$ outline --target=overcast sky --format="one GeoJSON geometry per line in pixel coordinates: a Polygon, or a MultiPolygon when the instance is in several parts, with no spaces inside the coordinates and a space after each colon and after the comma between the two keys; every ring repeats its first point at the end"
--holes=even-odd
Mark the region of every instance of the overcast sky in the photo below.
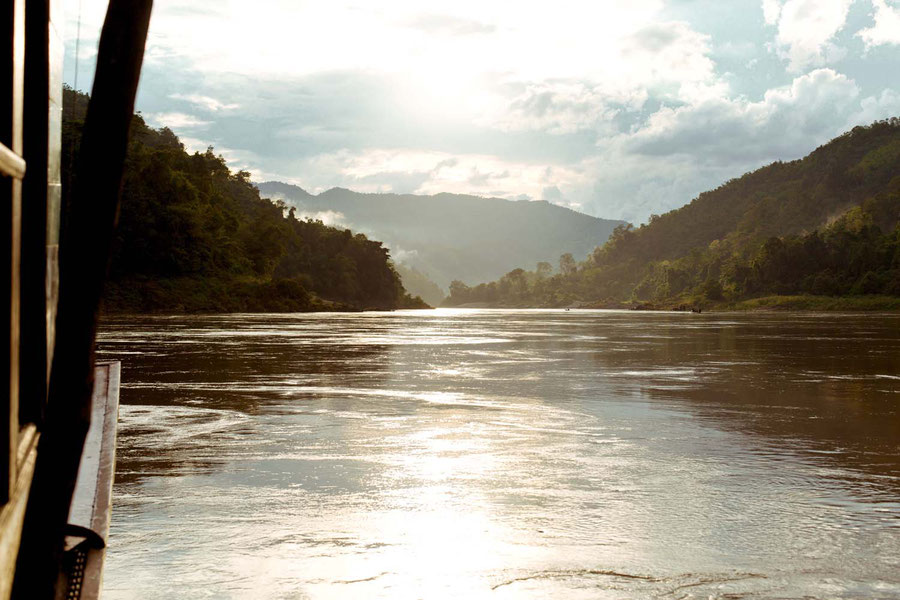
{"type": "MultiPolygon", "coordinates": [[[[236,168],[247,168],[258,181],[273,179],[294,183],[314,193],[338,186],[359,190],[430,194],[444,191],[553,201],[597,216],[640,221],[689,202],[696,194],[772,161],[796,159],[849,128],[900,113],[900,0],[611,0],[607,1],[383,0],[156,0],[137,107],[151,125],[171,127],[193,151],[212,145],[236,168]]],[[[76,84],[75,43],[80,4],[81,20],[77,86],[89,91],[104,0],[66,0],[67,58],[65,81],[76,84]]]]}

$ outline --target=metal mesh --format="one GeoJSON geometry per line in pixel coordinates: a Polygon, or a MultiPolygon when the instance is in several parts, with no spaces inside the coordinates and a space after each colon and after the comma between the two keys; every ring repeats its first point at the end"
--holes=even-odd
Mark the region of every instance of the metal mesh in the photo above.
{"type": "Polygon", "coordinates": [[[86,551],[80,547],[76,547],[69,552],[67,572],[68,578],[68,585],[67,589],[66,600],[80,600],[85,571],[87,555],[86,551]]]}

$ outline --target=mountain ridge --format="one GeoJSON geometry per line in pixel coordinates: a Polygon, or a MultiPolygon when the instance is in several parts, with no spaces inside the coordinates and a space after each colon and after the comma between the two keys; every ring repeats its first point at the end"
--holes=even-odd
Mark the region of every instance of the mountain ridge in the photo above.
{"type": "Polygon", "coordinates": [[[518,264],[554,261],[560,254],[569,253],[583,255],[604,242],[623,221],[597,218],[547,201],[521,201],[444,192],[432,195],[355,192],[338,186],[314,196],[297,185],[269,181],[256,184],[261,194],[283,201],[313,218],[330,212],[329,216],[342,218],[340,225],[355,228],[383,241],[391,248],[394,259],[425,274],[445,289],[456,278],[474,282],[496,278],[518,264]]]}
{"type": "MultiPolygon", "coordinates": [[[[492,283],[471,287],[457,281],[451,288],[450,305],[477,303],[517,306],[622,305],[675,306],[739,303],[768,296],[807,295],[829,297],[880,295],[892,298],[900,296],[900,119],[894,118],[855,128],[821,146],[802,159],[774,163],[728,181],[687,204],[636,227],[620,226],[604,246],[596,248],[581,264],[571,263],[566,273],[553,277],[517,268],[492,283]]],[[[802,306],[849,306],[829,300],[802,306]]],[[[894,306],[890,303],[869,303],[865,306],[894,306]]]]}

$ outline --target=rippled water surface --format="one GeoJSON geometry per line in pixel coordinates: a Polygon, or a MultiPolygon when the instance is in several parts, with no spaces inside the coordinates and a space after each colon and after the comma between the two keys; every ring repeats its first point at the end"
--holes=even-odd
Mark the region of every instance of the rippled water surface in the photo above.
{"type": "Polygon", "coordinates": [[[101,332],[101,358],[123,361],[118,466],[104,599],[203,598],[900,598],[900,317],[880,315],[708,315],[589,311],[436,311],[388,313],[115,318],[101,332]]]}

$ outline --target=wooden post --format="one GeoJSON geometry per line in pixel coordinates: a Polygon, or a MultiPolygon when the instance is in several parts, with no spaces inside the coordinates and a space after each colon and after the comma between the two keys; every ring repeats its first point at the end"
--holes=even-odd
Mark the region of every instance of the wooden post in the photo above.
{"type": "Polygon", "coordinates": [[[60,293],[56,327],[56,346],[53,358],[48,403],[19,555],[14,591],[14,598],[42,600],[54,599],[65,528],[85,438],[90,422],[95,340],[99,307],[109,262],[111,245],[118,215],[123,169],[152,5],[152,0],[110,0],[99,44],[95,79],[84,127],[68,222],[60,250],[60,293]]]}
{"type": "Polygon", "coordinates": [[[24,105],[23,126],[28,135],[24,135],[23,155],[29,169],[23,181],[22,204],[20,302],[19,412],[20,422],[40,424],[47,397],[49,343],[53,338],[49,315],[55,313],[56,297],[49,293],[48,283],[59,283],[56,268],[58,222],[61,128],[61,95],[62,43],[56,28],[62,25],[53,21],[55,0],[29,0],[26,11],[24,105]]]}

